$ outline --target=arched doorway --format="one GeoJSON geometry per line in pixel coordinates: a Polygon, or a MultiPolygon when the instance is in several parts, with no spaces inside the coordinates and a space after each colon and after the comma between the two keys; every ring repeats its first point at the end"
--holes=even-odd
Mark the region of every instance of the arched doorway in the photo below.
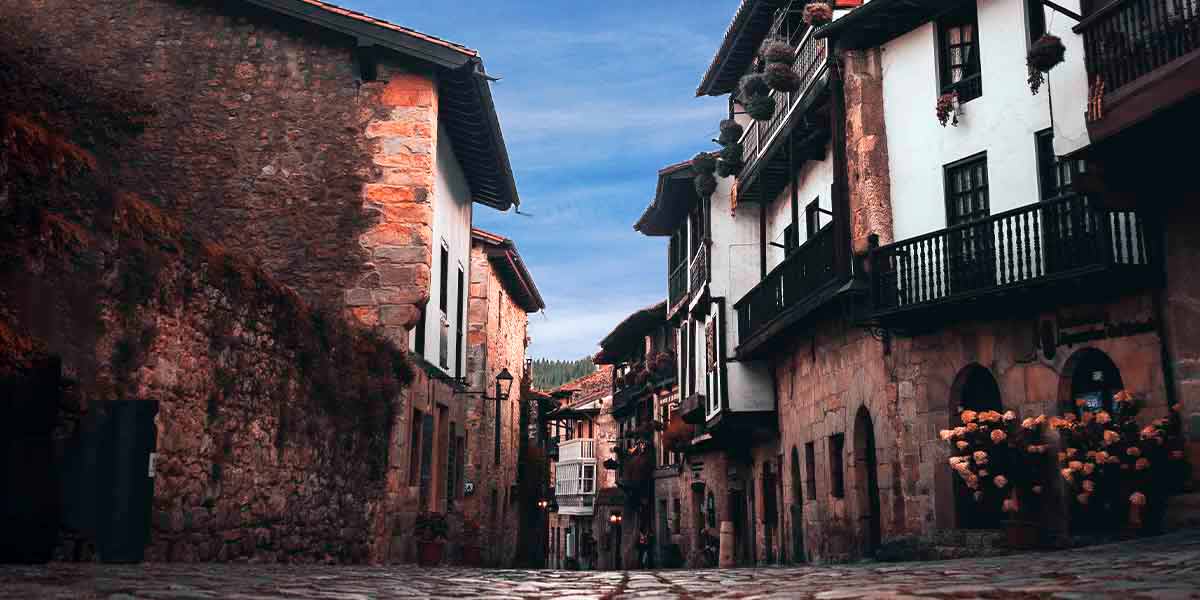
{"type": "Polygon", "coordinates": [[[793,446],[791,450],[790,484],[791,494],[790,513],[791,525],[791,538],[792,558],[793,562],[801,562],[805,561],[804,546],[803,519],[803,503],[800,460],[797,448],[793,446]]]}
{"type": "MultiPolygon", "coordinates": [[[[965,410],[1003,412],[1000,389],[995,379],[989,370],[976,363],[964,368],[956,378],[952,390],[952,408],[957,409],[951,411],[950,426],[954,427],[962,425],[959,413],[965,410]]],[[[991,498],[981,503],[974,500],[972,492],[958,476],[953,476],[957,527],[969,529],[1000,529],[1003,516],[1001,508],[1000,498],[991,498]]]]}
{"type": "Polygon", "coordinates": [[[1115,407],[1112,397],[1124,387],[1120,372],[1113,362],[1104,352],[1094,348],[1083,348],[1074,353],[1067,361],[1064,367],[1062,383],[1063,388],[1060,392],[1061,410],[1065,413],[1075,413],[1104,411],[1113,412],[1115,407]]]}
{"type": "MultiPolygon", "coordinates": [[[[1124,385],[1119,369],[1103,351],[1093,348],[1081,348],[1070,356],[1064,365],[1061,379],[1059,396],[1062,413],[1082,416],[1084,413],[1104,411],[1115,413],[1121,406],[1114,402],[1113,397],[1124,385]]],[[[1123,499],[1129,492],[1121,492],[1120,486],[1102,486],[1086,506],[1074,501],[1068,492],[1069,530],[1077,533],[1114,531],[1127,521],[1127,506],[1123,499]]]]}
{"type": "Polygon", "coordinates": [[[860,407],[856,415],[854,439],[855,461],[855,478],[860,511],[860,523],[864,538],[864,555],[872,555],[879,547],[881,539],[880,500],[877,472],[877,457],[873,422],[865,406],[860,407]]]}

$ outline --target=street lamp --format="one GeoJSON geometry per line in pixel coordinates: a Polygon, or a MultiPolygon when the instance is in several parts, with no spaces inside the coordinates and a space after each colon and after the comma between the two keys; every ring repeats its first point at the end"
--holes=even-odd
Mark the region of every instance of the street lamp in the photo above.
{"type": "Polygon", "coordinates": [[[622,515],[618,513],[614,513],[610,515],[609,520],[611,524],[616,525],[620,524],[622,520],[622,515]]]}
{"type": "Polygon", "coordinates": [[[506,367],[501,370],[496,377],[496,399],[501,400],[508,398],[514,379],[506,367]]]}

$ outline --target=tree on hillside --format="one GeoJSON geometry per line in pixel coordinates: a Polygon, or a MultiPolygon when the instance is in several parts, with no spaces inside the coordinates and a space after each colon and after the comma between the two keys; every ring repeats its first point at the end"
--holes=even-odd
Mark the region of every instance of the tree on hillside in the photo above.
{"type": "Polygon", "coordinates": [[[533,384],[535,388],[546,390],[553,389],[573,380],[595,372],[596,367],[589,356],[575,360],[565,360],[535,359],[532,364],[533,370],[533,384]]]}

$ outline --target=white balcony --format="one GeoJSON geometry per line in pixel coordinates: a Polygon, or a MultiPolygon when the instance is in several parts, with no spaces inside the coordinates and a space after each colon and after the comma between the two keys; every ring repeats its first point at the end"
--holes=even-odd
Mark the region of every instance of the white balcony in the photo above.
{"type": "Polygon", "coordinates": [[[595,440],[588,438],[570,440],[560,444],[560,458],[555,467],[555,496],[559,509],[559,514],[588,516],[592,515],[596,489],[597,466],[595,456],[595,440]]]}
{"type": "Polygon", "coordinates": [[[591,438],[577,438],[559,443],[559,456],[558,461],[560,465],[563,463],[576,460],[594,460],[596,456],[595,451],[595,440],[591,438]]]}

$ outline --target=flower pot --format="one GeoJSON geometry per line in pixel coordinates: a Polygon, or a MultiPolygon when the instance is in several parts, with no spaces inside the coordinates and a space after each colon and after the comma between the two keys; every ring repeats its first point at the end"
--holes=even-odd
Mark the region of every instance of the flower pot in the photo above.
{"type": "Polygon", "coordinates": [[[1026,550],[1036,548],[1039,542],[1039,528],[1037,522],[1013,519],[1005,522],[1005,529],[1007,544],[1009,548],[1017,550],[1026,550]]]}
{"type": "Polygon", "coordinates": [[[480,546],[462,546],[462,564],[465,566],[478,567],[482,566],[482,550],[480,546]]]}
{"type": "Polygon", "coordinates": [[[418,541],[418,565],[425,567],[436,566],[440,564],[442,560],[444,548],[444,543],[440,541],[418,541]]]}

